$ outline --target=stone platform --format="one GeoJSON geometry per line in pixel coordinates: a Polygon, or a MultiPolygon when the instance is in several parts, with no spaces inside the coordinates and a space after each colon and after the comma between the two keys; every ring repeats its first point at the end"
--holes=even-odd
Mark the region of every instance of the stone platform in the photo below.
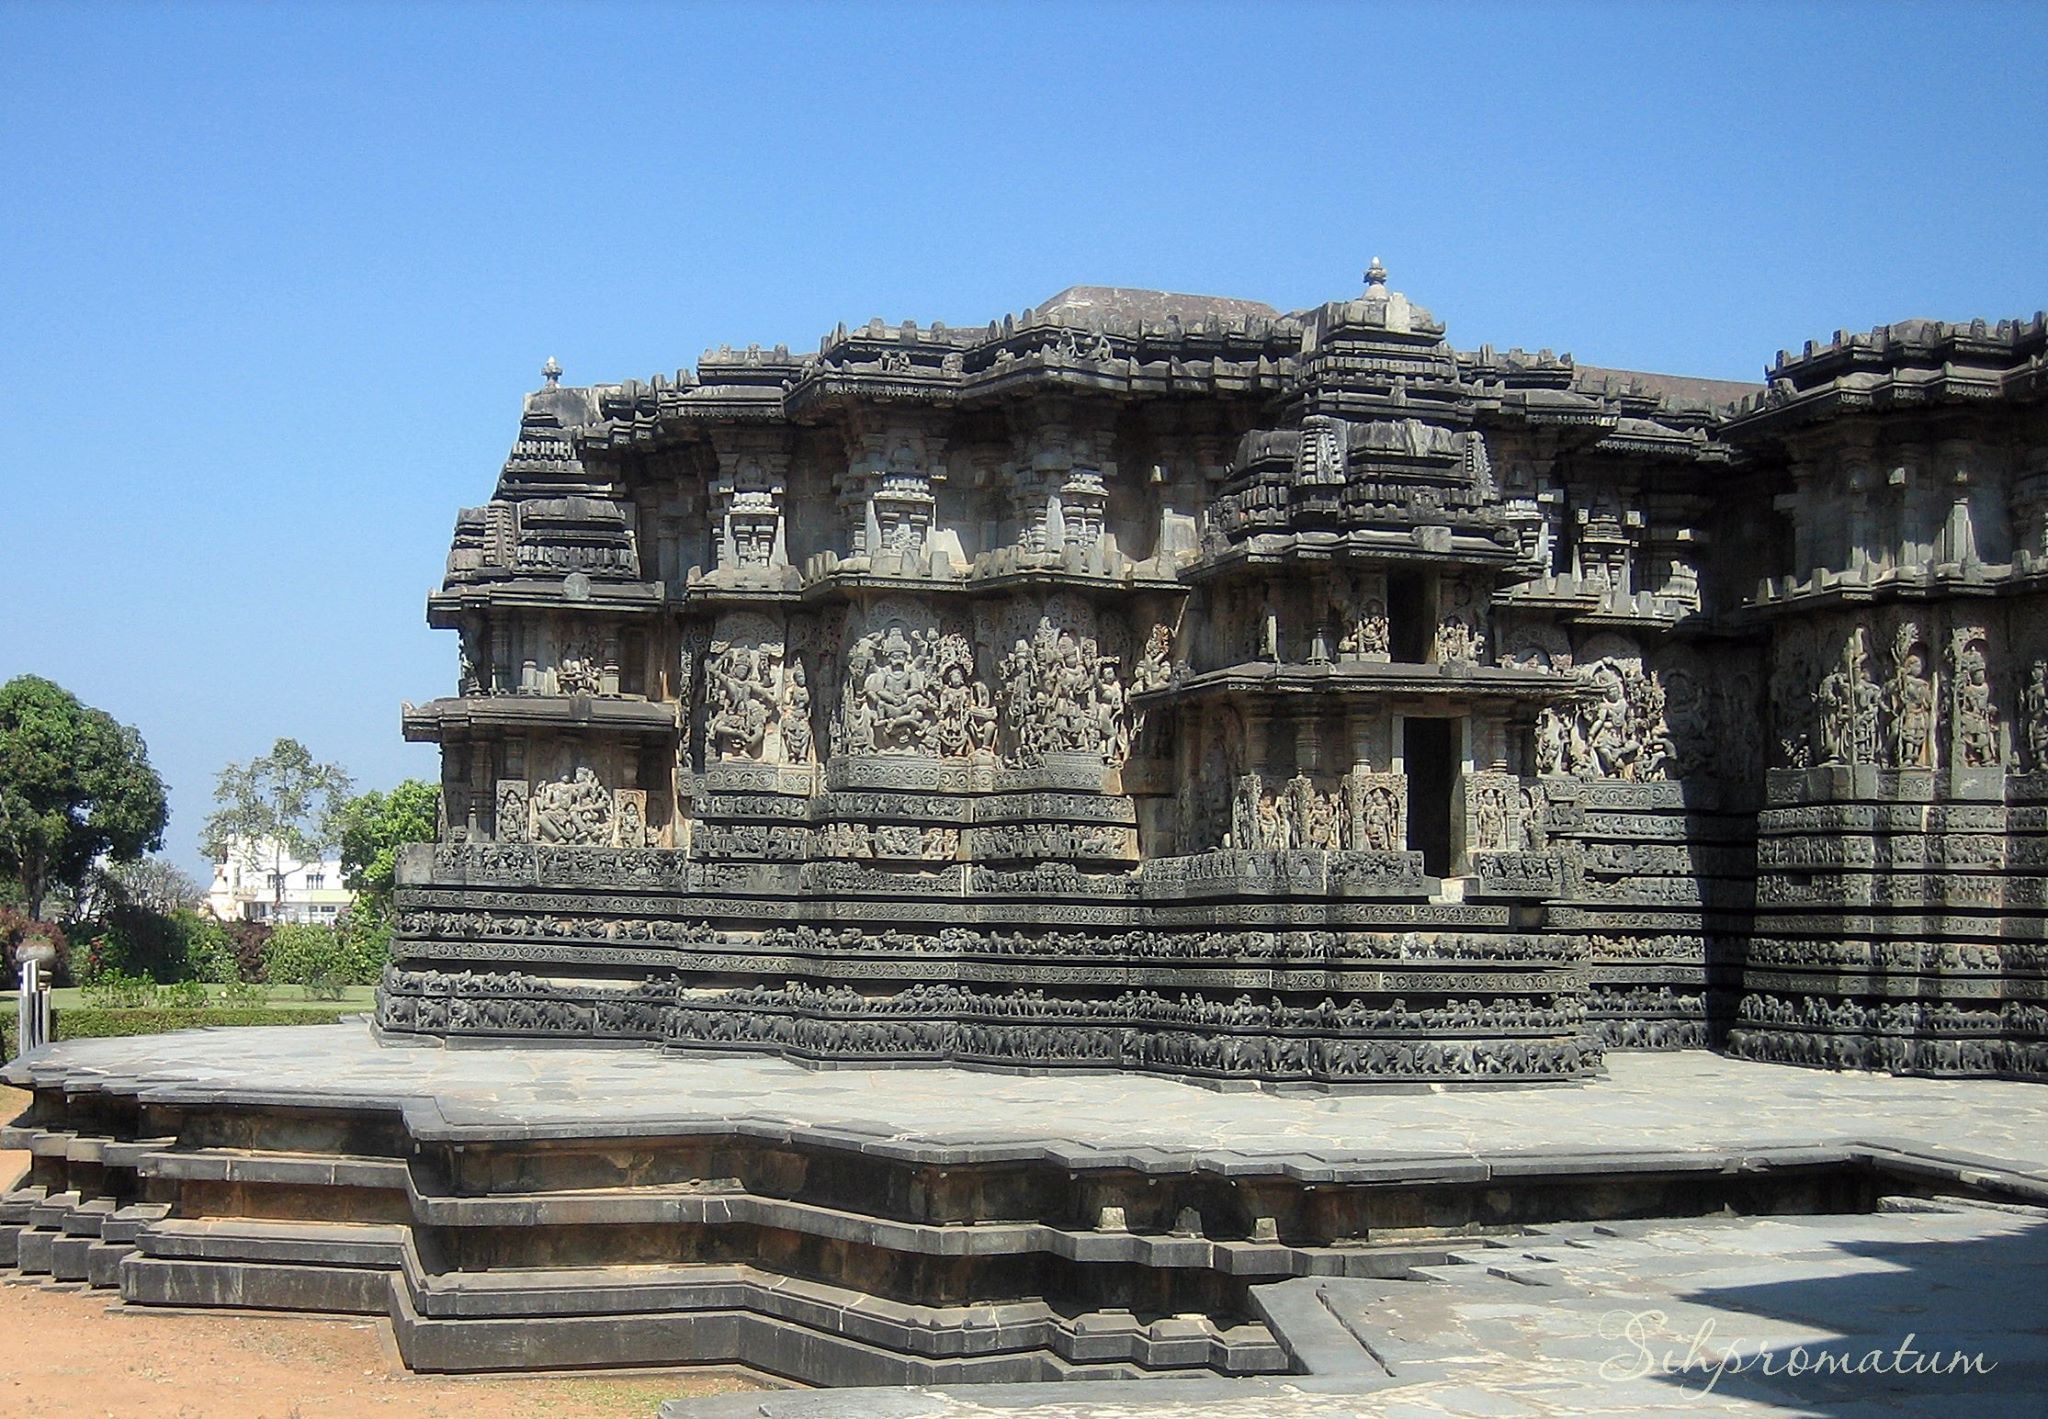
{"type": "Polygon", "coordinates": [[[117,1288],[130,1303],[267,1307],[388,1315],[408,1364],[437,1371],[734,1362],[808,1383],[856,1385],[1317,1374],[1317,1302],[1301,1310],[1301,1284],[1400,1288],[1475,1251],[1517,1245],[1539,1228],[1718,1215],[1866,1214],[1894,1199],[1942,1196],[2010,1206],[2048,1203],[2048,1096],[2030,1084],[1825,1074],[1696,1054],[1614,1056],[1604,1078],[1568,1088],[1332,1095],[1218,1092],[1157,1079],[1066,1074],[1038,1078],[938,1068],[813,1072],[781,1061],[607,1049],[395,1047],[355,1022],[329,1027],[213,1031],[56,1045],[6,1070],[36,1101],[0,1142],[33,1153],[32,1172],[0,1200],[0,1266],[117,1288]]]}

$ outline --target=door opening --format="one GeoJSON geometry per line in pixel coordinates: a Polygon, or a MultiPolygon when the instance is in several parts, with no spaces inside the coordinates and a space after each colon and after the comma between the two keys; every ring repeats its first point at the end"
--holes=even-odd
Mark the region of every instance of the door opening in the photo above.
{"type": "Polygon", "coordinates": [[[1451,874],[1453,855],[1453,813],[1460,748],[1460,721],[1449,718],[1406,718],[1403,722],[1403,754],[1407,785],[1407,841],[1409,849],[1422,852],[1425,873],[1440,878],[1451,874]]]}
{"type": "Polygon", "coordinates": [[[1387,614],[1389,626],[1390,659],[1397,663],[1420,664],[1428,660],[1434,632],[1433,621],[1427,609],[1430,599],[1430,589],[1425,576],[1413,573],[1394,573],[1387,578],[1387,614]]]}

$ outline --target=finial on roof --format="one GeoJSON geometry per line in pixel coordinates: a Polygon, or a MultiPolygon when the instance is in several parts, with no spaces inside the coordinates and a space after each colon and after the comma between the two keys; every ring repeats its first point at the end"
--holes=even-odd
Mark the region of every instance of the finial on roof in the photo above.
{"type": "Polygon", "coordinates": [[[541,369],[547,387],[554,388],[558,386],[563,371],[557,360],[551,355],[541,369]]]}
{"type": "Polygon", "coordinates": [[[1364,276],[1369,296],[1375,288],[1384,289],[1387,279],[1387,272],[1379,257],[1374,256],[1364,276]]]}

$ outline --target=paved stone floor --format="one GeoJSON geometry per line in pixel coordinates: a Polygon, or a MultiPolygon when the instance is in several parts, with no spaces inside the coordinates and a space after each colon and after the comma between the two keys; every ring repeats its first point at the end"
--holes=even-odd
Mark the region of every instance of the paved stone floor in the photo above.
{"type": "Polygon", "coordinates": [[[200,1030],[160,1036],[68,1042],[38,1057],[74,1079],[97,1074],[147,1081],[157,1089],[429,1099],[449,1126],[544,1131],[602,1122],[634,1131],[654,1122],[745,1120],[877,1143],[1058,1144],[1079,1153],[1184,1152],[1384,1158],[1736,1148],[1892,1140],[2006,1163],[2028,1172],[2048,1171],[2048,1087],[2020,1082],[1916,1079],[1755,1064],[1699,1052],[1610,1054],[1607,1077],[1582,1085],[1349,1094],[1221,1092],[1166,1080],[1099,1075],[1028,1076],[946,1069],[810,1070],[778,1060],[665,1055],[650,1049],[381,1047],[361,1021],[330,1026],[200,1030]]]}
{"type": "Polygon", "coordinates": [[[1874,1215],[1695,1220],[1554,1227],[1511,1248],[1476,1251],[1426,1273],[1435,1284],[1311,1281],[1319,1303],[1381,1363],[1317,1380],[1195,1381],[792,1393],[673,1401],[663,1419],[1126,1419],[1307,1419],[1311,1416],[1440,1419],[1452,1416],[1802,1415],[1870,1419],[1886,1416],[2015,1416],[2048,1413],[2048,1211],[1940,1202],[1874,1215]]]}
{"type": "MultiPolygon", "coordinates": [[[[2048,1210],[2014,1205],[1895,1201],[1875,1215],[1696,1219],[1550,1226],[1503,1245],[1477,1245],[1417,1283],[1304,1278],[1286,1283],[1304,1325],[1332,1336],[1333,1364],[1308,1377],[1249,1381],[1177,1380],[929,1390],[851,1390],[686,1400],[663,1410],[677,1419],[1151,1419],[1294,1419],[1298,1416],[1556,1416],[1585,1414],[2048,1415],[2048,1210]]],[[[671,1124],[803,1129],[874,1149],[927,1146],[1027,1147],[1090,1159],[1182,1156],[1340,1160],[1574,1155],[1596,1170],[1619,1154],[1875,1143],[2048,1183],[2048,1087],[1839,1074],[1739,1062],[1702,1053],[1611,1055],[1606,1078],[1582,1086],[1332,1095],[1216,1092],[1168,1081],[1100,1076],[1024,1076],[949,1070],[808,1070],[779,1061],[666,1056],[652,1050],[381,1047],[362,1022],[326,1027],[210,1031],[60,1045],[8,1073],[143,1083],[152,1093],[406,1099],[413,1127],[539,1133],[671,1124]]]]}

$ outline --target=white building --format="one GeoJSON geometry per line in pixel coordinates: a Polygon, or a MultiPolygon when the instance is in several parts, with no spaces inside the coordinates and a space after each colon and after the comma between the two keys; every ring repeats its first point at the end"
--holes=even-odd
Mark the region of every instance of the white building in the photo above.
{"type": "Polygon", "coordinates": [[[266,840],[237,840],[225,859],[216,860],[206,906],[221,921],[245,920],[278,923],[333,924],[355,897],[343,884],[342,866],[338,858],[303,863],[288,853],[276,853],[266,840]]]}

